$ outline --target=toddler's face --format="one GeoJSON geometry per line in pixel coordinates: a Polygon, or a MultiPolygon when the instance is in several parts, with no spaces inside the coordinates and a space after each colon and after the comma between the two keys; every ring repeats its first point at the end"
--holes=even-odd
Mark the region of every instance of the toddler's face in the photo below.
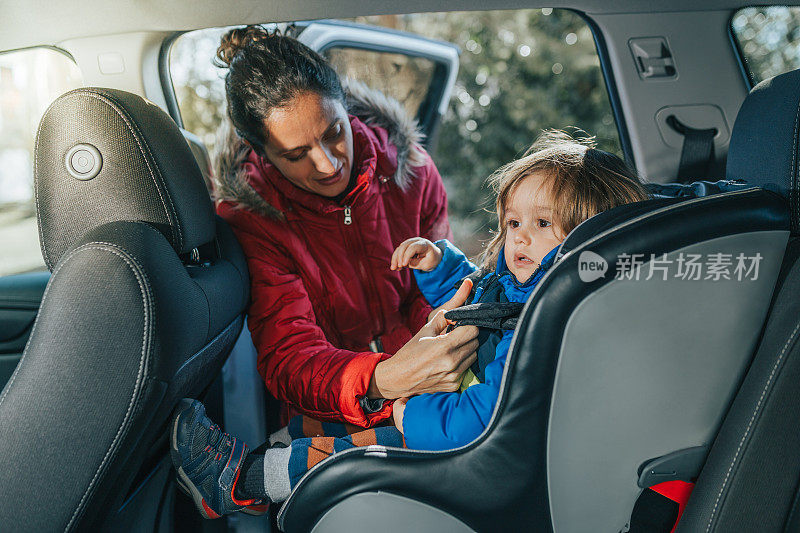
{"type": "Polygon", "coordinates": [[[505,219],[506,233],[504,255],[508,268],[520,283],[526,282],[540,264],[547,253],[563,241],[564,233],[553,221],[551,192],[542,185],[542,177],[540,173],[534,173],[522,180],[507,200],[505,219]]]}

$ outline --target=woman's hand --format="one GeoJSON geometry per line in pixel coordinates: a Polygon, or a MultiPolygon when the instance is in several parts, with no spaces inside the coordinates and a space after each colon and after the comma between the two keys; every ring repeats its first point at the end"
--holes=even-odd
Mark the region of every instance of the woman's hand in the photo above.
{"type": "Polygon", "coordinates": [[[433,321],[437,314],[441,311],[446,312],[461,306],[465,304],[472,290],[473,282],[471,279],[464,279],[460,287],[449,301],[434,309],[429,313],[428,322],[433,321]]]}
{"type": "Polygon", "coordinates": [[[452,299],[436,310],[436,314],[412,339],[396,352],[394,356],[379,363],[376,367],[369,385],[368,396],[392,399],[408,397],[424,393],[458,391],[463,373],[476,359],[478,327],[472,326],[462,326],[448,333],[443,333],[449,323],[444,317],[444,311],[463,305],[471,290],[472,282],[466,279],[452,299]]]}
{"type": "Polygon", "coordinates": [[[408,398],[397,398],[393,403],[393,417],[394,423],[397,429],[402,433],[404,433],[403,424],[403,419],[404,411],[408,398]]]}
{"type": "Polygon", "coordinates": [[[428,240],[421,237],[414,237],[407,240],[400,244],[393,253],[391,260],[391,270],[398,270],[402,268],[407,267],[424,271],[430,271],[437,267],[442,259],[442,252],[435,244],[428,240]]]}

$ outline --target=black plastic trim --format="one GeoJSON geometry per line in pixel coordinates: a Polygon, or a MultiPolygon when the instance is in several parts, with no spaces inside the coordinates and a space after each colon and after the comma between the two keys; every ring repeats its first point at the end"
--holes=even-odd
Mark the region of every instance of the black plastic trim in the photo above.
{"type": "Polygon", "coordinates": [[[583,12],[575,10],[569,10],[581,18],[589,27],[593,36],[599,60],[600,66],[618,133],[623,156],[627,164],[633,169],[637,168],[621,102],[616,86],[616,81],[611,64],[605,38],[601,30],[597,24],[590,16],[583,12]]]}
{"type": "Polygon", "coordinates": [[[43,294],[51,276],[50,271],[34,271],[23,273],[13,274],[5,276],[0,276],[0,309],[30,310],[36,312],[39,308],[43,294]]]}
{"type": "MultiPolygon", "coordinates": [[[[727,27],[727,31],[729,39],[733,48],[734,54],[746,87],[749,92],[756,85],[753,74],[748,67],[746,56],[744,54],[740,44],[733,29],[733,20],[740,11],[748,7],[738,9],[732,13],[728,21],[727,27]]],[[[758,6],[750,6],[754,8],[758,6]]]]}

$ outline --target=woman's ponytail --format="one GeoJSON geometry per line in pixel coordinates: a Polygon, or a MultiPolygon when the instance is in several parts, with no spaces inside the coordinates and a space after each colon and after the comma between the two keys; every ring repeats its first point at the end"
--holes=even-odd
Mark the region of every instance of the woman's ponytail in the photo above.
{"type": "Polygon", "coordinates": [[[222,36],[220,45],[217,50],[216,55],[217,65],[221,67],[226,67],[230,65],[237,52],[244,48],[249,44],[257,40],[267,38],[269,34],[267,30],[262,26],[258,25],[251,25],[246,27],[231,29],[222,36]]]}

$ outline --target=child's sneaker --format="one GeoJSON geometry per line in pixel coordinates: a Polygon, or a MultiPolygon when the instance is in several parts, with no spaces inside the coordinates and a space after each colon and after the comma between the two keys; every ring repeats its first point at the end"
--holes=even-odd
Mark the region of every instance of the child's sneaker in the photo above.
{"type": "Polygon", "coordinates": [[[264,502],[255,499],[241,500],[234,497],[234,488],[239,476],[241,466],[248,452],[248,446],[238,439],[224,432],[206,416],[203,404],[197,400],[183,399],[177,408],[171,432],[171,457],[177,472],[179,486],[191,497],[201,514],[206,518],[215,518],[253,506],[246,510],[251,514],[263,514],[260,509],[264,502]]]}
{"type": "Polygon", "coordinates": [[[263,516],[268,512],[269,508],[269,502],[266,500],[258,500],[253,504],[247,506],[240,510],[244,513],[255,516],[263,516]]]}

